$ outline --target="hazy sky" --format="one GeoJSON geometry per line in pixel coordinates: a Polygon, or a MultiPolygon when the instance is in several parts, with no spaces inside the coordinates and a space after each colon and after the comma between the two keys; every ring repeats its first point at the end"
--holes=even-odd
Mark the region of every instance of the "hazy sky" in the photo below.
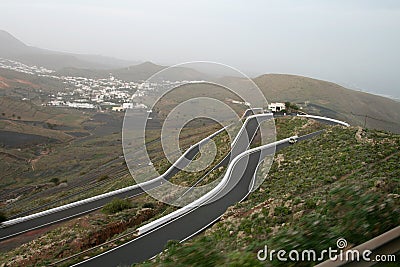
{"type": "Polygon", "coordinates": [[[279,0],[275,1],[237,0],[206,0],[198,1],[182,0],[102,1],[96,0],[90,1],[0,0],[0,27],[30,45],[55,50],[82,53],[98,54],[133,60],[150,61],[162,64],[171,64],[195,60],[205,60],[221,62],[235,67],[252,76],[264,73],[291,73],[333,81],[349,87],[392,96],[400,98],[400,1],[396,0],[325,0],[279,0]]]}

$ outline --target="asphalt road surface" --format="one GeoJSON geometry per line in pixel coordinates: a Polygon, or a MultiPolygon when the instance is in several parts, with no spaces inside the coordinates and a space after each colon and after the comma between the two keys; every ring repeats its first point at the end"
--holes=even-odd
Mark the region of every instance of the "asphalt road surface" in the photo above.
{"type": "MultiPolygon", "coordinates": [[[[183,241],[200,232],[218,220],[227,209],[231,206],[247,197],[255,173],[260,162],[268,155],[272,155],[274,152],[291,145],[288,141],[273,147],[252,153],[241,158],[233,168],[230,177],[229,182],[211,199],[206,204],[193,209],[187,213],[182,215],[155,229],[140,236],[133,240],[113,249],[75,265],[73,266],[130,266],[134,263],[138,263],[146,260],[156,255],[162,251],[169,240],[176,240],[183,241]]],[[[299,141],[306,140],[311,138],[323,132],[319,131],[311,134],[299,137],[299,141]]]]}

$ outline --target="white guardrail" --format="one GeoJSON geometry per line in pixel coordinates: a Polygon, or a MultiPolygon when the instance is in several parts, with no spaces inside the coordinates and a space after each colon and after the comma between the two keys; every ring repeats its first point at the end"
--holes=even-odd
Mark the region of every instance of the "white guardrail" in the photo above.
{"type": "MultiPolygon", "coordinates": [[[[73,202],[68,204],[53,208],[43,211],[29,215],[5,221],[0,224],[0,229],[6,227],[7,227],[23,222],[48,215],[65,210],[98,200],[116,195],[136,189],[140,187],[145,186],[158,181],[164,179],[164,175],[168,173],[179,164],[179,162],[186,160],[185,156],[190,152],[192,148],[198,145],[200,147],[217,135],[233,124],[230,124],[203,139],[194,145],[184,152],[164,174],[148,181],[130,186],[102,194],[82,200],[73,202]]],[[[251,109],[247,109],[244,114],[246,114],[251,109]]],[[[242,127],[246,126],[244,123],[242,127]]]]}
{"type": "Polygon", "coordinates": [[[230,163],[226,172],[219,184],[207,193],[198,199],[187,205],[169,214],[158,219],[143,226],[138,228],[138,235],[148,232],[157,228],[163,225],[169,221],[193,210],[202,205],[209,200],[223,189],[228,182],[231,176],[232,171],[240,159],[250,154],[277,146],[277,145],[289,142],[290,139],[297,139],[299,136],[293,136],[288,138],[258,147],[244,151],[234,158],[231,163],[230,163]]]}
{"type": "Polygon", "coordinates": [[[246,110],[240,119],[241,119],[241,120],[250,115],[250,114],[247,113],[253,113],[253,115],[260,114],[264,113],[264,109],[262,108],[250,108],[246,110]]]}
{"type": "Polygon", "coordinates": [[[238,133],[231,144],[231,148],[233,148],[236,144],[242,133],[245,129],[245,125],[253,118],[262,117],[266,116],[266,118],[272,118],[273,116],[273,114],[271,113],[267,113],[263,114],[259,114],[248,116],[243,124],[243,127],[241,127],[238,133]]]}
{"type": "Polygon", "coordinates": [[[318,116],[312,115],[305,115],[297,114],[298,117],[304,117],[318,119],[329,121],[342,125],[348,127],[351,125],[346,122],[345,122],[338,120],[327,117],[318,116]]]}

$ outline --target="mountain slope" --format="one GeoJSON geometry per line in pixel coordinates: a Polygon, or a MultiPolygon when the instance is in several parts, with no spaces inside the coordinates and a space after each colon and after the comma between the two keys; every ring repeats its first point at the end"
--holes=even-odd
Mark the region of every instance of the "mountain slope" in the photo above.
{"type": "Polygon", "coordinates": [[[28,46],[23,43],[7,32],[5,31],[0,30],[0,57],[13,56],[23,53],[26,53],[31,50],[28,46]]]}
{"type": "Polygon", "coordinates": [[[258,77],[254,79],[255,83],[259,86],[269,101],[288,101],[307,105],[304,107],[312,112],[320,112],[320,114],[333,116],[337,118],[346,120],[353,124],[364,125],[365,121],[365,115],[367,115],[366,126],[370,128],[384,129],[394,132],[400,132],[400,103],[391,99],[363,92],[351,90],[330,82],[300,76],[280,74],[266,74],[258,77]]]}
{"type": "MultiPolygon", "coordinates": [[[[146,62],[141,64],[121,69],[115,70],[115,75],[119,78],[125,80],[131,81],[140,80],[145,80],[149,78],[154,74],[168,67],[169,66],[165,66],[157,65],[150,62],[146,62]]],[[[168,71],[168,79],[173,81],[176,80],[199,80],[206,79],[207,75],[196,70],[190,68],[180,67],[176,67],[168,71]]]]}
{"type": "Polygon", "coordinates": [[[112,68],[120,68],[134,63],[134,62],[122,60],[96,55],[83,55],[59,52],[32,47],[25,44],[4,30],[0,30],[0,57],[16,60],[29,65],[37,65],[52,69],[58,70],[66,67],[85,68],[97,68],[101,69],[112,68]]]}
{"type": "MultiPolygon", "coordinates": [[[[123,68],[102,70],[103,69],[91,69],[69,68],[63,68],[57,72],[58,75],[71,76],[83,76],[89,78],[107,78],[111,74],[117,78],[122,80],[129,81],[142,81],[146,80],[156,73],[168,67],[169,66],[165,66],[157,65],[151,62],[145,62],[143,63],[123,68]]],[[[194,69],[182,67],[177,67],[168,72],[169,73],[168,78],[170,80],[200,80],[205,79],[209,76],[194,69]]]]}
{"type": "Polygon", "coordinates": [[[34,89],[40,89],[47,92],[55,92],[65,88],[65,85],[61,81],[53,79],[46,77],[42,77],[28,74],[19,72],[13,70],[5,69],[0,68],[0,94],[3,94],[2,90],[6,90],[10,89],[10,91],[17,88],[24,89],[28,92],[33,93],[34,89]]]}
{"type": "MultiPolygon", "coordinates": [[[[250,194],[243,202],[229,208],[220,220],[205,231],[182,243],[171,241],[163,252],[146,262],[134,266],[176,266],[177,262],[185,266],[313,266],[322,260],[292,261],[287,257],[289,251],[295,250],[299,252],[312,249],[327,260],[327,255],[321,252],[329,248],[337,248],[336,243],[339,238],[345,238],[351,248],[398,226],[399,208],[400,201],[398,197],[400,185],[398,177],[400,173],[397,167],[400,156],[398,148],[400,144],[400,136],[376,131],[363,131],[361,139],[355,138],[356,128],[343,128],[335,125],[322,135],[286,148],[280,151],[269,172],[261,166],[257,175],[268,176],[260,188],[250,194]],[[279,261],[273,251],[283,250],[288,252],[283,256],[287,261],[279,261]],[[268,257],[262,261],[257,259],[257,252],[266,247],[268,251],[259,255],[268,257]],[[273,255],[273,261],[267,255],[273,255]]],[[[279,118],[276,125],[281,125],[280,120],[290,120],[289,124],[298,119],[288,118],[279,118]]],[[[288,131],[283,135],[290,136],[297,131],[294,127],[293,131],[288,131]]],[[[307,125],[307,121],[303,120],[303,125],[307,125]]]]}

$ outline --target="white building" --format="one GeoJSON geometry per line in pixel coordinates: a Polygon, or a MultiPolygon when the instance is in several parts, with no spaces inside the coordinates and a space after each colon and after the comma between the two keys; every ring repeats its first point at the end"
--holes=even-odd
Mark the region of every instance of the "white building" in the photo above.
{"type": "Polygon", "coordinates": [[[122,106],[124,109],[130,109],[134,108],[134,107],[133,103],[123,103],[122,106]]]}
{"type": "Polygon", "coordinates": [[[70,102],[69,102],[68,102],[65,104],[69,107],[74,108],[82,108],[89,109],[93,109],[96,107],[93,104],[87,103],[70,102]]]}
{"type": "Polygon", "coordinates": [[[122,106],[118,106],[120,107],[112,107],[112,111],[121,112],[125,110],[122,106]]]}
{"type": "Polygon", "coordinates": [[[278,102],[274,102],[269,104],[268,105],[268,109],[272,111],[273,112],[279,112],[286,109],[285,103],[278,102]]]}

